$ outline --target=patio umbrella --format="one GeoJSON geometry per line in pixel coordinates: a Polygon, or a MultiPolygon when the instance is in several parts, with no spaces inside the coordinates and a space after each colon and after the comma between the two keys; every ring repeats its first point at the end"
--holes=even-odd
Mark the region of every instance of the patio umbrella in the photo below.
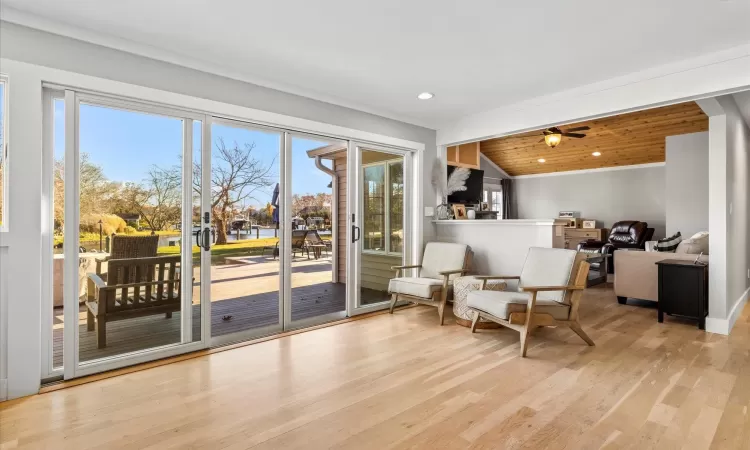
{"type": "Polygon", "coordinates": [[[279,183],[277,183],[274,190],[271,203],[273,207],[272,219],[274,223],[279,224],[279,211],[278,213],[279,207],[279,183]]]}

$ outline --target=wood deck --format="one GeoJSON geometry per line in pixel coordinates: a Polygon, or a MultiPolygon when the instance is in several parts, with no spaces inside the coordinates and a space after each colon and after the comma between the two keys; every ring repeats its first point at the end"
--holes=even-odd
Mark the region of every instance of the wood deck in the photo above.
{"type": "MultiPolygon", "coordinates": [[[[212,315],[211,324],[212,336],[216,337],[272,325],[279,324],[278,262],[270,261],[265,257],[232,258],[234,263],[212,267],[212,315]]],[[[79,356],[81,362],[177,343],[181,341],[181,313],[173,313],[172,318],[166,318],[163,314],[107,323],[107,348],[97,349],[96,331],[87,331],[85,306],[81,306],[79,313],[79,356]]],[[[345,283],[331,283],[331,260],[309,260],[301,259],[293,264],[292,289],[292,320],[297,321],[346,310],[345,283]]],[[[63,308],[56,308],[54,312],[53,337],[53,363],[56,368],[63,364],[63,308]]],[[[364,305],[388,300],[387,293],[363,289],[361,295],[364,305]]],[[[200,305],[196,301],[193,307],[193,341],[200,341],[200,305]]],[[[198,298],[200,283],[195,283],[194,298],[198,298]]]]}
{"type": "Polygon", "coordinates": [[[448,317],[445,326],[439,326],[434,308],[417,307],[218,353],[36,396],[0,403],[0,448],[111,449],[127,448],[260,449],[505,449],[516,448],[541,449],[749,449],[750,434],[750,305],[742,313],[729,337],[698,331],[695,322],[672,317],[659,324],[654,309],[635,304],[619,305],[611,288],[587,288],[580,313],[583,327],[597,344],[589,348],[567,328],[542,329],[532,335],[527,359],[518,358],[519,334],[509,329],[483,330],[474,334],[448,317]]]}

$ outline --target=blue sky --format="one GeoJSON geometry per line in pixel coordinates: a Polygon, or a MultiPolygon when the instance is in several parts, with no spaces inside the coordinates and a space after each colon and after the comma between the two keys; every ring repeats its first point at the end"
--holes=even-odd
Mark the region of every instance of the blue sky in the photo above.
{"type": "MultiPolygon", "coordinates": [[[[82,104],[80,110],[80,151],[88,154],[92,162],[102,167],[106,177],[113,181],[141,182],[150,168],[154,165],[167,168],[179,164],[182,150],[182,120],[82,104]]],[[[230,146],[236,142],[242,148],[246,143],[256,145],[251,154],[265,166],[271,166],[270,177],[274,183],[279,181],[279,154],[282,135],[268,132],[214,124],[212,128],[212,139],[215,145],[219,138],[224,140],[225,145],[230,146]]],[[[306,151],[328,143],[293,137],[292,142],[292,194],[312,194],[332,191],[327,186],[332,178],[315,167],[314,160],[307,156],[306,151]]],[[[64,153],[64,101],[55,101],[55,157],[60,160],[64,153]]],[[[247,200],[246,205],[265,206],[271,199],[275,184],[256,193],[256,200],[247,200]]],[[[201,145],[201,128],[199,123],[195,123],[193,137],[194,159],[198,157],[201,145]]],[[[212,165],[217,160],[214,154],[212,165]]]]}

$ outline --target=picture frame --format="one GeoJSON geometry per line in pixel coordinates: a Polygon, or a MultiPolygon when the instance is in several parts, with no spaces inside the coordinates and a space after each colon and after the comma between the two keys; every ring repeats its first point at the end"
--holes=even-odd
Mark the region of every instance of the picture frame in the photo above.
{"type": "Polygon", "coordinates": [[[489,211],[489,203],[487,202],[481,202],[481,211],[489,211]]]}
{"type": "Polygon", "coordinates": [[[465,205],[461,204],[453,204],[452,207],[454,215],[455,220],[467,220],[467,216],[466,209],[465,205]]]}

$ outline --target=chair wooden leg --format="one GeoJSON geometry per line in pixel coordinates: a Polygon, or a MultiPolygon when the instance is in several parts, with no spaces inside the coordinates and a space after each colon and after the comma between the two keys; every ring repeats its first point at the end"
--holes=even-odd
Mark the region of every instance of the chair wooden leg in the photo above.
{"type": "Polygon", "coordinates": [[[165,312],[165,317],[168,319],[172,318],[172,312],[167,312],[166,314],[165,312]]]}
{"type": "Polygon", "coordinates": [[[391,296],[391,300],[389,309],[389,313],[392,315],[396,304],[398,300],[398,294],[393,293],[391,296]]]}
{"type": "Polygon", "coordinates": [[[474,311],[473,314],[471,325],[471,332],[474,333],[476,332],[476,328],[480,319],[480,315],[478,311],[474,311]]]}
{"type": "Polygon", "coordinates": [[[99,349],[106,348],[106,321],[101,317],[97,317],[96,323],[97,335],[97,346],[99,349]]]}
{"type": "Polygon", "coordinates": [[[444,323],[444,317],[445,309],[447,302],[447,292],[444,288],[441,293],[441,299],[440,303],[438,307],[438,311],[440,324],[442,326],[444,323]]]}
{"type": "Polygon", "coordinates": [[[87,309],[87,331],[94,331],[95,329],[95,317],[91,311],[91,310],[87,309]]]}
{"type": "Polygon", "coordinates": [[[593,340],[588,336],[582,328],[579,323],[575,322],[569,323],[569,327],[590,346],[595,346],[595,344],[593,340]]]}
{"type": "Polygon", "coordinates": [[[526,356],[528,345],[528,343],[531,332],[534,328],[533,322],[534,312],[534,308],[536,303],[536,299],[537,293],[533,292],[527,307],[526,320],[525,324],[521,332],[520,341],[520,355],[522,358],[526,356]]]}

